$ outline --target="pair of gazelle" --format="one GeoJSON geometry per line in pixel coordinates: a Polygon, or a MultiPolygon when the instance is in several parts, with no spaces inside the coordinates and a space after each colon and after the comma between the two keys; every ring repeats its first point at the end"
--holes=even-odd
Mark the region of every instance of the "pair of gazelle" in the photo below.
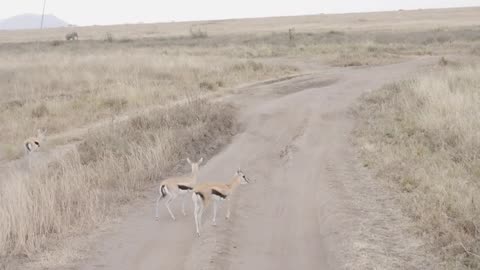
{"type": "Polygon", "coordinates": [[[194,215],[197,235],[200,235],[201,223],[203,213],[206,207],[213,201],[213,225],[216,225],[217,202],[227,200],[227,212],[225,218],[230,219],[230,210],[231,198],[235,190],[239,185],[249,183],[248,179],[242,171],[238,169],[231,180],[226,183],[203,183],[197,184],[197,177],[199,166],[203,162],[203,157],[197,162],[192,162],[187,157],[187,161],[191,166],[192,171],[190,176],[175,177],[167,179],[161,182],[159,189],[159,195],[156,202],[156,218],[158,218],[159,204],[161,199],[167,197],[165,205],[172,219],[175,220],[175,217],[170,208],[170,204],[179,196],[183,196],[182,208],[182,212],[184,216],[186,215],[185,208],[185,197],[188,193],[192,192],[192,199],[194,203],[194,215]]]}

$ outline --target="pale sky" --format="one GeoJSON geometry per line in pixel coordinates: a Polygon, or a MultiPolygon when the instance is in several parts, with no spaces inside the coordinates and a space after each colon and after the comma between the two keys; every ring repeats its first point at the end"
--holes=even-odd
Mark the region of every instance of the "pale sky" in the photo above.
{"type": "MultiPolygon", "coordinates": [[[[456,7],[467,6],[480,6],[480,0],[403,0],[399,1],[381,0],[281,0],[274,1],[250,0],[173,0],[169,1],[153,0],[46,0],[46,14],[52,14],[72,24],[81,25],[98,25],[145,22],[159,22],[220,19],[296,15],[326,13],[340,13],[407,9],[456,7]]],[[[0,19],[7,18],[18,14],[31,13],[41,14],[44,0],[0,0],[0,19]]]]}

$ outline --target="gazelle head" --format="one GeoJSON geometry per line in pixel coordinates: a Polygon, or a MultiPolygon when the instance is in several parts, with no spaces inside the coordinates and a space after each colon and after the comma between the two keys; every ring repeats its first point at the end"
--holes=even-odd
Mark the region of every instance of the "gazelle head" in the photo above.
{"type": "Polygon", "coordinates": [[[240,184],[249,184],[250,182],[250,181],[246,176],[241,170],[240,168],[236,171],[235,176],[237,176],[240,181],[240,184]]]}
{"type": "Polygon", "coordinates": [[[199,159],[198,162],[193,162],[188,158],[186,159],[187,161],[191,166],[192,173],[194,174],[198,173],[199,167],[199,166],[203,161],[203,157],[199,159]]]}

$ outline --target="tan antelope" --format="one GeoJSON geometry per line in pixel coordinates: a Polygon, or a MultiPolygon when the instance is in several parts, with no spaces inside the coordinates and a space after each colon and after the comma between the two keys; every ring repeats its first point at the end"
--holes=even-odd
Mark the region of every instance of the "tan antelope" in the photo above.
{"type": "Polygon", "coordinates": [[[159,216],[159,205],[161,198],[168,197],[165,205],[172,219],[175,220],[175,217],[170,208],[170,204],[179,196],[183,196],[182,207],[182,212],[184,216],[186,215],[185,208],[185,194],[190,192],[193,190],[193,186],[196,184],[199,167],[203,160],[203,157],[196,163],[192,162],[187,157],[187,161],[191,166],[191,174],[187,176],[173,177],[165,180],[161,182],[159,189],[159,195],[156,202],[156,218],[160,217],[159,216]]]}
{"type": "Polygon", "coordinates": [[[24,141],[24,145],[25,149],[27,155],[38,150],[43,142],[47,130],[42,130],[38,129],[37,132],[37,136],[35,137],[31,137],[24,141]]]}
{"type": "Polygon", "coordinates": [[[201,183],[195,186],[193,190],[192,197],[195,206],[194,215],[197,235],[200,235],[200,231],[202,218],[203,213],[205,209],[209,205],[210,201],[213,201],[213,225],[216,226],[217,202],[225,200],[227,201],[227,210],[225,218],[228,219],[230,218],[231,209],[231,199],[235,190],[239,185],[246,184],[250,182],[244,173],[239,169],[238,169],[232,179],[227,183],[201,183]]]}

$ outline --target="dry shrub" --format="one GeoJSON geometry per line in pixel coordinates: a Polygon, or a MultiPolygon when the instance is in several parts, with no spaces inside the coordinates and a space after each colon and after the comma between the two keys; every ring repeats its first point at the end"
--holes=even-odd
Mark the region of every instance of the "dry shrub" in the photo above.
{"type": "Polygon", "coordinates": [[[364,65],[362,62],[358,61],[350,61],[352,62],[348,62],[344,64],[344,67],[361,66],[364,65]]]}
{"type": "Polygon", "coordinates": [[[363,123],[358,128],[359,142],[363,149],[363,156],[371,167],[378,172],[378,176],[393,181],[404,193],[406,209],[423,233],[431,238],[436,250],[445,258],[449,269],[480,269],[480,182],[480,120],[480,66],[471,66],[456,68],[450,65],[433,73],[422,76],[413,80],[391,85],[368,95],[358,111],[363,123]]]}
{"type": "Polygon", "coordinates": [[[203,89],[207,90],[212,91],[217,89],[217,84],[207,81],[203,81],[199,83],[199,87],[202,89],[203,89]]]}
{"type": "Polygon", "coordinates": [[[194,39],[200,39],[207,38],[208,36],[208,32],[201,29],[202,28],[197,28],[191,27],[190,30],[190,36],[194,39]]]}
{"type": "Polygon", "coordinates": [[[113,34],[112,34],[109,32],[108,31],[105,35],[104,40],[106,42],[112,43],[114,41],[114,37],[113,34]]]}
{"type": "Polygon", "coordinates": [[[33,108],[31,113],[32,117],[37,118],[39,118],[47,116],[49,113],[49,111],[47,107],[44,103],[41,103],[33,108]]]}
{"type": "Polygon", "coordinates": [[[100,106],[104,107],[102,108],[107,108],[112,111],[115,112],[120,112],[126,108],[128,104],[128,100],[124,98],[120,97],[109,97],[111,98],[106,98],[102,100],[100,106]]]}
{"type": "Polygon", "coordinates": [[[476,45],[472,46],[470,53],[471,51],[471,54],[475,55],[479,55],[480,57],[480,44],[474,44],[476,45]]]}
{"type": "Polygon", "coordinates": [[[63,44],[63,42],[59,40],[55,40],[51,42],[51,44],[54,48],[55,47],[59,46],[63,44]]]}
{"type": "Polygon", "coordinates": [[[441,58],[438,63],[440,66],[446,66],[450,63],[449,62],[445,57],[441,57],[441,58]]]}
{"type": "Polygon", "coordinates": [[[90,134],[79,147],[78,152],[70,154],[31,175],[19,175],[0,181],[0,260],[16,255],[24,255],[29,256],[48,247],[47,243],[54,243],[72,233],[86,232],[116,213],[119,205],[127,202],[139,194],[147,185],[158,181],[164,176],[170,173],[179,162],[187,157],[210,156],[229,140],[232,134],[236,132],[233,107],[220,104],[211,104],[205,101],[196,101],[189,104],[159,111],[146,116],[141,116],[120,124],[108,128],[96,134],[90,134]]]}
{"type": "Polygon", "coordinates": [[[233,65],[231,68],[232,71],[242,71],[246,70],[259,71],[265,69],[265,66],[261,63],[254,61],[250,60],[245,62],[233,65]]]}

